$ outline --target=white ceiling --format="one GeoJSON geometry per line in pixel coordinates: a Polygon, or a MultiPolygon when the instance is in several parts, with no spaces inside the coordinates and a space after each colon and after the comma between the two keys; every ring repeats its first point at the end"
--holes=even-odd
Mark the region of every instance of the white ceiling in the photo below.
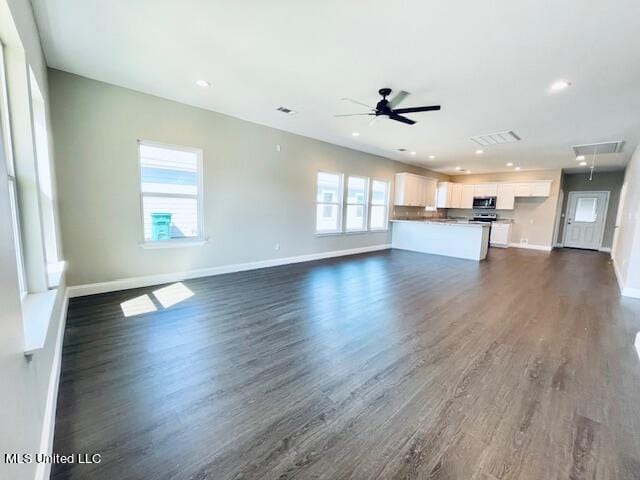
{"type": "Polygon", "coordinates": [[[576,167],[571,145],[611,140],[626,140],[624,152],[599,158],[598,165],[610,168],[624,166],[640,139],[640,49],[638,43],[640,4],[637,0],[491,0],[484,2],[468,0],[407,0],[394,2],[371,0],[324,0],[315,2],[295,0],[130,0],[32,0],[49,66],[325,141],[450,173],[457,166],[477,172],[507,171],[506,161],[527,169],[576,167]],[[407,115],[419,122],[412,126],[384,120],[369,128],[367,117],[334,118],[332,114],[358,112],[359,108],[340,99],[348,96],[372,105],[378,100],[377,89],[387,86],[412,92],[403,106],[442,104],[442,111],[407,115]],[[501,130],[513,130],[523,139],[519,143],[484,148],[484,156],[473,153],[478,147],[468,137],[501,130]],[[548,88],[557,78],[572,81],[572,86],[560,93],[550,94],[548,88]],[[289,117],[275,110],[282,105],[300,112],[289,117]],[[206,79],[213,84],[211,88],[196,87],[195,79],[206,79]],[[418,152],[415,157],[394,150],[399,146],[418,152]]]}

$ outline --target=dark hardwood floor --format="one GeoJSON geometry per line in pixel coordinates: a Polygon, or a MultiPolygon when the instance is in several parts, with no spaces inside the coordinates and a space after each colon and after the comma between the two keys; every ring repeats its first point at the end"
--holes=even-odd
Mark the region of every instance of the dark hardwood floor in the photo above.
{"type": "MultiPolygon", "coordinates": [[[[396,250],[184,281],[194,295],[164,309],[152,287],[74,299],[69,304],[54,447],[56,453],[101,453],[99,465],[55,465],[52,479],[338,479],[411,478],[446,479],[640,479],[640,359],[634,343],[640,328],[640,301],[620,297],[609,257],[604,253],[570,250],[547,253],[514,249],[490,251],[488,261],[480,263],[396,250]],[[126,307],[157,310],[125,318],[120,303],[133,299],[126,307]]],[[[166,305],[181,299],[181,285],[162,292],[159,297],[166,305]]]]}

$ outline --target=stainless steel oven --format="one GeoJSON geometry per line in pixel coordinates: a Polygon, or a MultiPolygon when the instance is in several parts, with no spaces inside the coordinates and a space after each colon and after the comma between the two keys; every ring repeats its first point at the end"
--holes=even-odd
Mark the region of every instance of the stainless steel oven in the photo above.
{"type": "Polygon", "coordinates": [[[496,196],[485,196],[483,197],[473,197],[473,209],[496,209],[496,196]]]}

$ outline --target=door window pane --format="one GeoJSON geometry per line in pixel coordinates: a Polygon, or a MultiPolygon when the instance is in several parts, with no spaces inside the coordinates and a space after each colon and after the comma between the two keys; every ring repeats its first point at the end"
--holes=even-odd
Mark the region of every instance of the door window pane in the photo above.
{"type": "Polygon", "coordinates": [[[597,217],[597,197],[579,197],[577,203],[576,210],[574,220],[575,222],[592,223],[596,221],[597,217]]]}

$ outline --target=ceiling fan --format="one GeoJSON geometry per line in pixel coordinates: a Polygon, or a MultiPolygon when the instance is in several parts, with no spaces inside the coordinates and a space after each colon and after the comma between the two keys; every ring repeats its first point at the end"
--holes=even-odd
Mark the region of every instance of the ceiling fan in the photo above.
{"type": "Polygon", "coordinates": [[[425,106],[419,107],[396,108],[409,94],[409,92],[404,91],[400,91],[390,100],[386,100],[393,90],[389,88],[381,88],[378,93],[384,98],[377,103],[375,107],[371,106],[350,98],[343,98],[343,100],[368,108],[372,112],[349,114],[342,114],[334,115],[335,117],[358,116],[374,116],[369,125],[373,124],[378,117],[385,116],[392,120],[411,125],[417,122],[402,115],[404,114],[417,112],[436,111],[441,109],[440,105],[425,106]]]}

